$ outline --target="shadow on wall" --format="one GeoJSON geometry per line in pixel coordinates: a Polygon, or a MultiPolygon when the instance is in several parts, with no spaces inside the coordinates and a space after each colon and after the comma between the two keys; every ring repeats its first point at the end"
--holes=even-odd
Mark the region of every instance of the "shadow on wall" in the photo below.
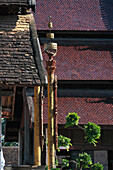
{"type": "Polygon", "coordinates": [[[101,101],[99,97],[99,100],[95,101],[88,101],[86,98],[86,103],[100,103],[109,104],[113,104],[113,97],[110,97],[106,98],[101,98],[101,101]]]}
{"type": "MultiPolygon", "coordinates": [[[[18,21],[18,16],[16,15],[4,15],[6,16],[2,15],[0,17],[0,31],[13,31],[13,29],[15,29],[17,25],[16,24],[18,21]]],[[[3,35],[4,37],[4,34],[3,35]]],[[[7,37],[7,34],[6,35],[7,37]]],[[[10,37],[11,39],[11,36],[10,37]]]]}
{"type": "Polygon", "coordinates": [[[113,1],[111,0],[100,0],[100,10],[101,8],[102,19],[108,31],[109,30],[113,30],[113,1]]]}
{"type": "Polygon", "coordinates": [[[75,50],[80,51],[85,51],[89,50],[94,51],[101,51],[99,52],[104,51],[108,51],[109,52],[111,56],[112,62],[113,64],[113,45],[109,42],[106,43],[105,41],[104,43],[102,42],[101,41],[99,45],[95,43],[95,45],[81,46],[75,46],[75,50]]]}

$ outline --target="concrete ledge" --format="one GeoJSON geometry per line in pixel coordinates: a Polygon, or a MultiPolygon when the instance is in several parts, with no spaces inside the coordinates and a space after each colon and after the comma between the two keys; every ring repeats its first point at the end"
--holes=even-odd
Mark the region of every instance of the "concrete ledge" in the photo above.
{"type": "Polygon", "coordinates": [[[5,167],[4,165],[4,170],[12,170],[12,166],[10,165],[6,165],[5,167]]]}
{"type": "Polygon", "coordinates": [[[33,168],[29,165],[21,165],[17,166],[12,166],[12,170],[31,170],[33,168]]]}
{"type": "Polygon", "coordinates": [[[4,170],[45,170],[45,167],[47,166],[37,166],[33,165],[35,166],[25,165],[20,165],[16,166],[6,165],[4,168],[4,170]]]}
{"type": "Polygon", "coordinates": [[[45,170],[45,166],[32,166],[32,170],[45,170]]]}

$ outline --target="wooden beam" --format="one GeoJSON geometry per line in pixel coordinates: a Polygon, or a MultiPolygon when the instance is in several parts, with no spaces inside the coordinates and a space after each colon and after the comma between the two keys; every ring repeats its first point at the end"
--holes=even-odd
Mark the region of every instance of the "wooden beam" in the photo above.
{"type": "Polygon", "coordinates": [[[14,94],[15,93],[11,90],[2,90],[1,92],[1,96],[13,96],[14,94]]]}
{"type": "Polygon", "coordinates": [[[7,141],[17,141],[17,137],[13,136],[9,137],[7,137],[7,141]]]}
{"type": "Polygon", "coordinates": [[[41,128],[40,130],[41,127],[40,126],[41,121],[40,123],[40,105],[39,107],[40,101],[39,103],[40,97],[40,86],[36,86],[38,87],[34,87],[34,164],[38,166],[41,166],[41,148],[40,133],[41,128]]]}
{"type": "Polygon", "coordinates": [[[5,112],[9,112],[10,115],[11,111],[11,108],[2,108],[3,113],[5,110],[5,112]]]}
{"type": "Polygon", "coordinates": [[[18,132],[19,130],[19,128],[7,128],[7,132],[18,132]]]}
{"type": "Polygon", "coordinates": [[[19,132],[19,141],[18,139],[19,145],[19,149],[18,160],[18,164],[21,165],[22,165],[22,150],[23,150],[22,146],[23,148],[22,143],[22,135],[20,130],[19,132]]]}
{"type": "Polygon", "coordinates": [[[54,130],[55,135],[54,133],[55,139],[54,138],[55,141],[55,147],[57,151],[58,145],[58,131],[57,118],[58,113],[57,108],[57,77],[55,74],[54,87],[54,126],[55,132],[54,130]]]}
{"type": "Polygon", "coordinates": [[[27,165],[29,164],[30,160],[30,136],[29,121],[29,116],[27,108],[27,98],[25,88],[23,90],[23,100],[24,104],[23,102],[24,108],[24,164],[27,165]]]}
{"type": "Polygon", "coordinates": [[[40,126],[41,130],[40,128],[41,135],[40,133],[41,139],[41,148],[43,152],[43,149],[44,138],[43,129],[43,89],[44,89],[42,85],[40,95],[40,119],[41,123],[40,121],[40,126]]]}
{"type": "Polygon", "coordinates": [[[105,90],[101,89],[84,89],[86,90],[82,89],[58,89],[58,97],[100,97],[98,98],[103,97],[112,97],[113,95],[113,90],[109,89],[103,89],[105,90]]]}
{"type": "Polygon", "coordinates": [[[16,90],[16,85],[14,88],[14,95],[12,103],[12,121],[14,118],[14,114],[15,102],[16,90]]]}

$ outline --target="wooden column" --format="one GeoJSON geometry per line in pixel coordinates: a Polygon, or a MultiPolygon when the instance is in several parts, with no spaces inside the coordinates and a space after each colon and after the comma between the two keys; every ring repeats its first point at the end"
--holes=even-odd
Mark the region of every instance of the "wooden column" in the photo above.
{"type": "Polygon", "coordinates": [[[57,108],[57,77],[55,74],[54,87],[54,122],[55,136],[55,147],[57,151],[58,145],[58,131],[57,118],[57,113],[58,115],[57,108]]]}
{"type": "Polygon", "coordinates": [[[1,146],[2,146],[1,141],[1,137],[2,129],[1,131],[2,127],[1,123],[2,113],[2,109],[1,96],[1,87],[0,90],[0,170],[1,168],[1,146]]]}
{"type": "Polygon", "coordinates": [[[29,121],[29,116],[28,112],[27,108],[28,110],[27,105],[27,99],[25,91],[25,88],[23,91],[24,108],[24,163],[25,165],[29,165],[30,159],[30,136],[29,121]]]}
{"type": "Polygon", "coordinates": [[[55,153],[56,155],[54,138],[55,137],[54,134],[55,136],[54,129],[54,92],[53,87],[54,79],[55,65],[56,61],[51,59],[47,61],[46,62],[47,67],[48,79],[48,170],[52,170],[50,169],[55,168],[55,153]]]}
{"type": "Polygon", "coordinates": [[[41,141],[40,139],[41,135],[40,137],[41,133],[41,122],[40,107],[40,86],[36,86],[38,87],[34,87],[34,164],[38,166],[41,166],[41,141]]]}
{"type": "Polygon", "coordinates": [[[22,165],[22,149],[23,151],[22,144],[22,135],[20,130],[19,132],[19,148],[18,161],[18,165],[22,165]]]}

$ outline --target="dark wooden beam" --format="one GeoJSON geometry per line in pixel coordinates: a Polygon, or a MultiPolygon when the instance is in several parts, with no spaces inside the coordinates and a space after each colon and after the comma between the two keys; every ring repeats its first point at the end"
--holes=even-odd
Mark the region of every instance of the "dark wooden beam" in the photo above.
{"type": "Polygon", "coordinates": [[[23,145],[22,144],[23,140],[21,131],[19,131],[19,141],[18,139],[19,145],[19,149],[18,160],[18,164],[21,165],[22,165],[22,159],[23,145]]]}
{"type": "Polygon", "coordinates": [[[16,85],[14,88],[14,95],[12,103],[12,121],[14,118],[14,114],[15,102],[16,90],[16,85]]]}
{"type": "Polygon", "coordinates": [[[29,164],[30,160],[30,136],[29,121],[29,114],[27,108],[28,108],[27,105],[27,100],[26,91],[24,87],[23,89],[23,95],[24,109],[24,163],[25,165],[29,164]]]}
{"type": "Polygon", "coordinates": [[[20,130],[17,128],[7,128],[7,132],[18,132],[20,130]]]}
{"type": "Polygon", "coordinates": [[[3,113],[5,110],[5,112],[9,112],[10,115],[11,111],[11,108],[2,108],[3,113]]]}
{"type": "Polygon", "coordinates": [[[100,97],[98,98],[103,97],[112,97],[113,95],[113,90],[106,89],[108,90],[104,89],[103,90],[101,89],[58,89],[58,97],[100,97]]]}
{"type": "Polygon", "coordinates": [[[1,92],[1,96],[13,96],[14,94],[15,93],[11,90],[2,90],[1,92]]]}
{"type": "Polygon", "coordinates": [[[11,141],[15,142],[13,141],[17,141],[18,138],[15,136],[10,136],[12,137],[7,137],[7,142],[11,141]]]}

